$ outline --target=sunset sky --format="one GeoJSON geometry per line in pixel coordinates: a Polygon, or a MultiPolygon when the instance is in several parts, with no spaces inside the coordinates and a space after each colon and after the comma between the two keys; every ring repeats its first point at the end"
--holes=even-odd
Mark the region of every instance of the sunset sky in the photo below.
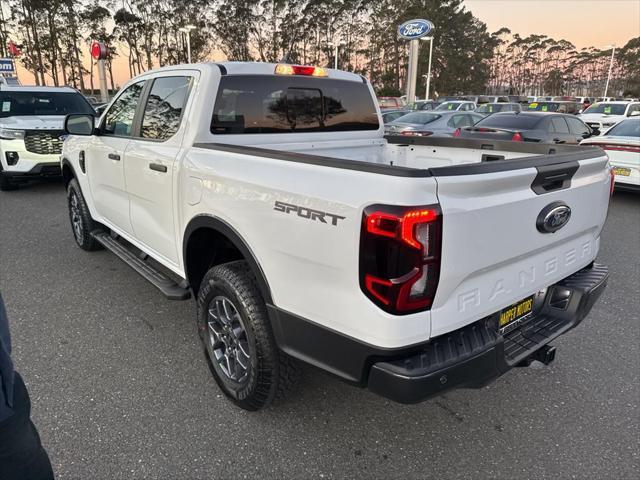
{"type": "Polygon", "coordinates": [[[488,30],[492,32],[506,26],[513,32],[525,36],[533,33],[546,35],[558,39],[568,40],[578,48],[593,46],[599,48],[614,44],[618,47],[623,46],[630,38],[640,36],[640,0],[465,0],[464,4],[474,15],[487,24],[488,30]]]}
{"type": "MultiPolygon", "coordinates": [[[[486,23],[490,33],[506,26],[513,32],[525,36],[533,33],[546,35],[558,39],[568,40],[578,48],[593,46],[600,48],[613,44],[620,47],[633,37],[640,36],[640,0],[465,0],[464,4],[473,14],[486,23]]],[[[117,85],[123,85],[129,78],[126,57],[119,57],[115,63],[114,75],[117,85]]],[[[33,84],[33,75],[19,67],[19,76],[24,84],[33,84]]],[[[429,18],[428,12],[425,12],[424,18],[429,18]]],[[[88,50],[85,62],[88,66],[88,50]]]]}

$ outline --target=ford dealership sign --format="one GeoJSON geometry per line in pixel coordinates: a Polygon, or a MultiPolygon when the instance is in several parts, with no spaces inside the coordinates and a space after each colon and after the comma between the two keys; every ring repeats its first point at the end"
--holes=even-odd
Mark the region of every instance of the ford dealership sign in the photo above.
{"type": "Polygon", "coordinates": [[[434,26],[432,22],[427,20],[421,19],[408,20],[410,21],[405,22],[398,27],[398,33],[400,37],[408,40],[417,39],[426,36],[433,30],[434,26]]]}

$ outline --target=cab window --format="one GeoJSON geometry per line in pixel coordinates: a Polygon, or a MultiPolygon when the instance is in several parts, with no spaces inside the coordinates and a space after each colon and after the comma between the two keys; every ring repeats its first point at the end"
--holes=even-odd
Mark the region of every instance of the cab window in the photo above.
{"type": "Polygon", "coordinates": [[[140,81],[130,86],[116,99],[107,112],[100,132],[105,135],[124,136],[131,136],[135,113],[145,81],[140,81]]]}
{"type": "Polygon", "coordinates": [[[188,98],[191,82],[191,77],[185,76],[176,76],[174,77],[160,77],[155,79],[146,102],[140,133],[140,137],[157,140],[166,140],[170,138],[178,131],[185,106],[188,98]]]}

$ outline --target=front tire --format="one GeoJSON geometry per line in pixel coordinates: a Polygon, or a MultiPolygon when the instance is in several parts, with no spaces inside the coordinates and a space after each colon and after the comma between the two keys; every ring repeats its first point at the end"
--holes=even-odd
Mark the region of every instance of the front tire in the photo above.
{"type": "Polygon", "coordinates": [[[224,393],[237,405],[246,410],[255,411],[267,406],[276,398],[284,396],[299,375],[298,363],[278,349],[271,328],[265,303],[258,288],[254,275],[245,261],[238,261],[216,266],[209,270],[202,281],[197,300],[198,328],[210,368],[215,380],[224,393]]]}
{"type": "Polygon", "coordinates": [[[98,227],[92,218],[78,183],[74,177],[69,183],[67,190],[67,195],[69,214],[72,230],[76,242],[81,249],[88,251],[93,251],[103,248],[90,233],[98,227]]]}

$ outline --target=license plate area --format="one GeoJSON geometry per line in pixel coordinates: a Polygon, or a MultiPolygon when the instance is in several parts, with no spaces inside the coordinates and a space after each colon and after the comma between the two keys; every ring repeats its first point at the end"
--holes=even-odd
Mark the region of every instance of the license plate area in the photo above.
{"type": "Polygon", "coordinates": [[[631,174],[631,170],[630,168],[622,167],[614,167],[613,170],[615,175],[620,176],[630,176],[631,174]]]}
{"type": "Polygon", "coordinates": [[[519,324],[531,317],[533,313],[534,300],[537,295],[532,295],[507,307],[500,311],[498,318],[498,328],[501,333],[504,333],[514,328],[519,324]]]}

